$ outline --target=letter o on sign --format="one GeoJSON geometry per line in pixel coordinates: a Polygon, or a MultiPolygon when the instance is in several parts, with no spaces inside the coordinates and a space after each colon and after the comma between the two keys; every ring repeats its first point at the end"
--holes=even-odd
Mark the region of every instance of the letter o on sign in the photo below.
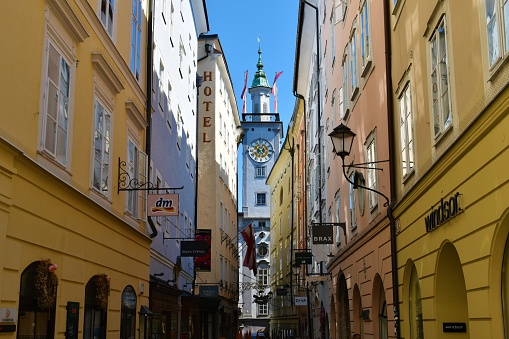
{"type": "Polygon", "coordinates": [[[212,90],[210,86],[206,86],[204,89],[204,93],[206,96],[210,96],[212,94],[212,90]]]}

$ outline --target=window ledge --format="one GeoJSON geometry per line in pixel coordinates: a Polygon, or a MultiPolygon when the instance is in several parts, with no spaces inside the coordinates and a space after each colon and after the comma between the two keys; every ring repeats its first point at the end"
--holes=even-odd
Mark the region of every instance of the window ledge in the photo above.
{"type": "Polygon", "coordinates": [[[67,26],[75,39],[79,42],[83,42],[89,35],[84,27],[66,0],[49,0],[48,2],[51,7],[57,15],[61,21],[63,23],[67,26]]]}
{"type": "Polygon", "coordinates": [[[112,68],[101,53],[92,53],[91,59],[93,64],[95,68],[101,75],[107,83],[111,90],[117,94],[121,92],[124,88],[118,76],[117,76],[112,68]]]}

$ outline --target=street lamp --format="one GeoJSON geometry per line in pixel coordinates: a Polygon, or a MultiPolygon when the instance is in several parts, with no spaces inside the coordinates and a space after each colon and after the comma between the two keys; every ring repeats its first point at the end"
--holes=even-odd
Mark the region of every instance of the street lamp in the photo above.
{"type": "Polygon", "coordinates": [[[329,135],[331,138],[333,144],[334,150],[338,156],[340,156],[344,162],[344,158],[350,154],[352,148],[354,137],[355,139],[356,134],[349,128],[342,123],[339,126],[335,127],[329,135]]]}
{"type": "MultiPolygon", "coordinates": [[[[351,181],[345,171],[345,166],[344,161],[345,157],[350,155],[354,139],[356,134],[349,128],[342,123],[339,126],[335,127],[329,135],[333,144],[334,151],[342,160],[343,175],[348,182],[353,185],[353,189],[362,188],[371,191],[380,195],[386,199],[387,215],[390,225],[391,263],[392,272],[394,317],[394,325],[395,335],[397,339],[400,339],[399,306],[399,296],[398,277],[397,273],[398,269],[396,251],[396,229],[395,220],[392,211],[392,206],[388,197],[381,192],[359,184],[358,180],[351,181]]],[[[389,160],[380,161],[350,165],[349,167],[369,169],[380,169],[373,166],[375,163],[388,162],[389,160]]]]}

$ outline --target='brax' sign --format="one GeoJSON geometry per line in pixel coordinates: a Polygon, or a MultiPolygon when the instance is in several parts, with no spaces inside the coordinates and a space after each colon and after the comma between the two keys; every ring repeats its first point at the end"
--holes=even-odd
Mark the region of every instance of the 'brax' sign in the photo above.
{"type": "Polygon", "coordinates": [[[313,244],[333,244],[333,226],[329,224],[325,224],[327,225],[319,225],[313,226],[313,235],[312,239],[313,244]]]}

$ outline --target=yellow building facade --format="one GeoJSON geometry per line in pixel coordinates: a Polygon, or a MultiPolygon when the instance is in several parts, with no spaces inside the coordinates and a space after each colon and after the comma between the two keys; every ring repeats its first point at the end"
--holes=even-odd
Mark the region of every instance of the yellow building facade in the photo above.
{"type": "Polygon", "coordinates": [[[297,314],[297,308],[294,304],[294,298],[298,292],[298,286],[292,272],[292,264],[297,246],[297,209],[293,198],[295,175],[295,135],[288,133],[278,157],[267,178],[266,182],[270,187],[270,236],[272,240],[270,244],[270,262],[272,263],[270,273],[270,285],[271,298],[269,302],[270,306],[270,324],[271,336],[282,336],[298,335],[299,329],[297,314]]]}
{"type": "Polygon", "coordinates": [[[509,329],[508,302],[509,283],[508,268],[509,203],[507,199],[509,176],[506,168],[509,164],[508,137],[509,124],[507,46],[508,33],[501,23],[508,20],[500,1],[479,1],[473,2],[398,0],[392,9],[392,69],[395,115],[395,135],[399,137],[394,155],[399,166],[396,170],[397,202],[394,210],[397,232],[397,251],[400,304],[401,338],[493,338],[506,338],[509,329]]]}
{"type": "Polygon", "coordinates": [[[0,70],[4,80],[1,91],[0,140],[0,324],[4,338],[105,337],[116,338],[143,337],[145,326],[142,305],[148,305],[148,288],[150,245],[150,230],[146,227],[145,194],[141,191],[123,191],[133,178],[143,183],[147,175],[147,164],[145,159],[146,95],[145,57],[148,1],[135,0],[119,3],[97,0],[50,0],[38,1],[1,2],[0,9],[7,14],[0,25],[0,39],[2,43],[2,63],[0,70]]]}

